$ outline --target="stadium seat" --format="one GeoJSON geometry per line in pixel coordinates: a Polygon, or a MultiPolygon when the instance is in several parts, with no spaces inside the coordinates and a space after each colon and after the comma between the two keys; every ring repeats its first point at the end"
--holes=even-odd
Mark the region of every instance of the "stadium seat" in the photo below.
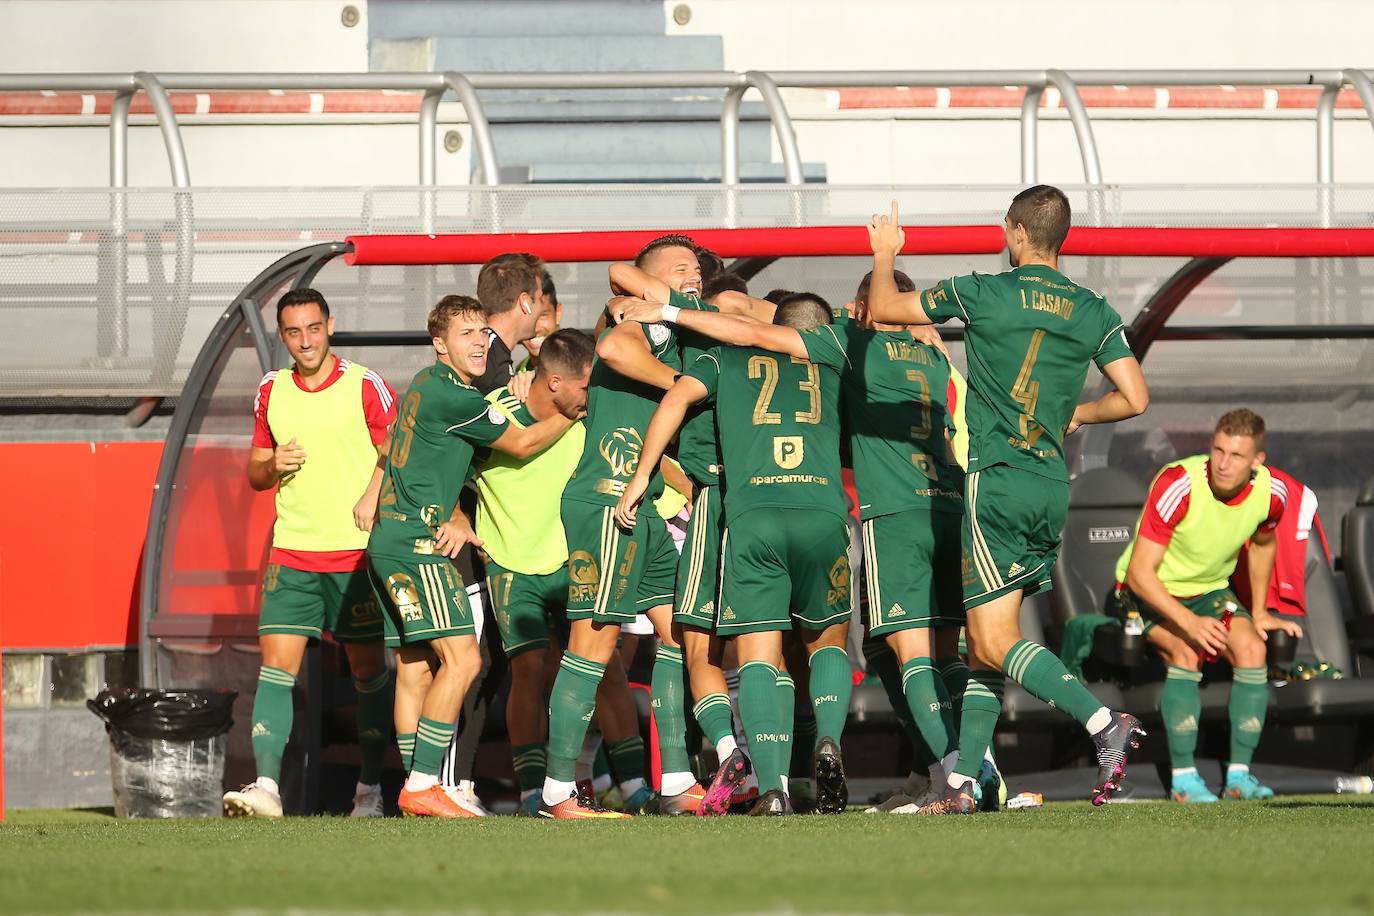
{"type": "Polygon", "coordinates": [[[1056,625],[1060,627],[1070,618],[1083,614],[1101,613],[1105,598],[1115,581],[1115,567],[1121,553],[1132,538],[1147,491],[1141,481],[1120,469],[1107,467],[1088,471],[1071,482],[1068,507],[1059,557],[1052,571],[1052,606],[1056,625]]]}
{"type": "Polygon", "coordinates": [[[1346,514],[1343,524],[1343,541],[1344,571],[1356,613],[1352,625],[1352,638],[1357,650],[1363,654],[1374,653],[1374,477],[1364,484],[1354,507],[1346,514]]]}

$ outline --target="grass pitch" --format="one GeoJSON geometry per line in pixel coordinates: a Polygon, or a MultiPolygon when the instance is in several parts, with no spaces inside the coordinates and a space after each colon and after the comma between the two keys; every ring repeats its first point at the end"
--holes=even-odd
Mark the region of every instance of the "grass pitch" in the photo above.
{"type": "Polygon", "coordinates": [[[812,816],[776,820],[639,818],[615,823],[554,823],[505,817],[455,822],[302,818],[273,822],[240,820],[121,821],[93,812],[9,812],[0,830],[0,913],[51,912],[567,912],[720,913],[733,912],[1132,913],[1370,913],[1374,905],[1374,802],[1343,797],[1288,797],[1270,802],[1188,807],[1168,803],[1124,804],[1097,810],[1082,802],[965,818],[917,818],[852,812],[836,819],[812,816]]]}

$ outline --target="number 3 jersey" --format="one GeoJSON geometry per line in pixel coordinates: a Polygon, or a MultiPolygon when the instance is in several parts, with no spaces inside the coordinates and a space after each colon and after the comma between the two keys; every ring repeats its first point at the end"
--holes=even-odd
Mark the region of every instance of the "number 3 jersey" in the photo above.
{"type": "Polygon", "coordinates": [[[475,449],[493,443],[506,429],[506,417],[446,364],[438,361],[417,373],[401,400],[379,502],[378,519],[367,546],[370,553],[393,557],[435,553],[434,533],[450,516],[469,473],[475,449]]]}
{"type": "Polygon", "coordinates": [[[716,419],[725,471],[724,507],[728,519],[751,509],[763,507],[825,510],[846,518],[848,504],[841,484],[839,391],[841,373],[849,367],[845,347],[833,326],[800,332],[809,360],[748,348],[720,346],[700,354],[687,368],[687,374],[703,383],[716,406],[716,419]]]}
{"type": "Polygon", "coordinates": [[[1030,265],[991,275],[975,274],[945,280],[920,294],[922,305],[935,323],[961,317],[967,327],[965,341],[969,375],[966,415],[970,431],[968,468],[971,473],[1000,463],[1066,482],[1067,471],[1062,452],[1062,439],[1081,392],[1090,360],[1100,368],[1120,358],[1132,356],[1119,315],[1096,292],[1078,285],[1047,265],[1030,265]]]}

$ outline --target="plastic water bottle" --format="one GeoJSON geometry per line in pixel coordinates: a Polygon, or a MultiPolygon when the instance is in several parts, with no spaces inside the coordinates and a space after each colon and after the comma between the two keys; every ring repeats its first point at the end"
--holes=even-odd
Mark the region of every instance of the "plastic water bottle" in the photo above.
{"type": "MultiPolygon", "coordinates": [[[[1227,600],[1220,621],[1228,632],[1231,630],[1232,620],[1237,609],[1237,605],[1227,600]]],[[[1217,655],[1206,651],[1199,653],[1199,660],[1203,663],[1211,663],[1217,661],[1217,655]]]]}
{"type": "Polygon", "coordinates": [[[1374,793],[1374,780],[1369,776],[1346,776],[1335,779],[1335,792],[1339,794],[1369,794],[1374,793]]]}

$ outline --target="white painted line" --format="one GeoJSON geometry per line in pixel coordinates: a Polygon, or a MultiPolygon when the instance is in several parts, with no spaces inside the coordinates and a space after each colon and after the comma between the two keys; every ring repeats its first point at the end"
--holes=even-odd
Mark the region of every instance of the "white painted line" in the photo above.
{"type": "Polygon", "coordinates": [[[1155,109],[1168,109],[1170,101],[1170,91],[1166,88],[1154,88],[1154,94],[1155,98],[1154,105],[1155,109]]]}
{"type": "Polygon", "coordinates": [[[207,93],[197,93],[195,97],[196,101],[195,113],[198,115],[204,115],[209,113],[211,109],[211,96],[207,93]]]}
{"type": "Polygon", "coordinates": [[[313,91],[310,95],[310,105],[309,110],[311,114],[319,114],[324,112],[324,108],[325,98],[323,93],[313,91]]]}
{"type": "Polygon", "coordinates": [[[936,87],[936,108],[943,109],[949,109],[951,101],[951,90],[946,87],[936,87]]]}
{"type": "Polygon", "coordinates": [[[95,113],[96,105],[96,97],[92,94],[81,94],[81,115],[91,115],[95,113]]]}

